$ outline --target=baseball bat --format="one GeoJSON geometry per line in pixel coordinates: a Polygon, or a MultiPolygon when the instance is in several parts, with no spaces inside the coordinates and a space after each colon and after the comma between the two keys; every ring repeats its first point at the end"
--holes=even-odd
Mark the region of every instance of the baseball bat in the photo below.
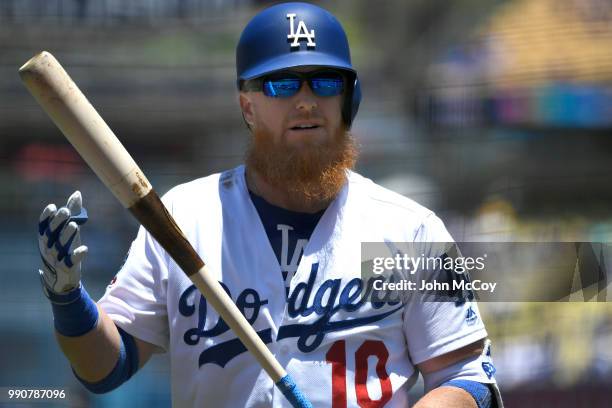
{"type": "Polygon", "coordinates": [[[289,376],[244,317],[216,279],[207,271],[207,267],[191,245],[165,207],[142,171],[112,131],[52,54],[43,51],[26,62],[19,70],[20,77],[30,92],[61,131],[99,178],[115,196],[151,234],[169,254],[253,355],[294,407],[312,407],[289,376]]]}

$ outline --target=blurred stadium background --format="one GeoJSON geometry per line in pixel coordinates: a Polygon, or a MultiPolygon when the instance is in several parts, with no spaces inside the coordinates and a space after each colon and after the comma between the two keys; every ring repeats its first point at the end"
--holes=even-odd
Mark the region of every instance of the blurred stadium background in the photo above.
{"type": "MultiPolygon", "coordinates": [[[[440,0],[398,1],[339,0],[322,2],[343,22],[351,42],[354,61],[363,82],[364,100],[353,131],[363,148],[358,171],[436,210],[457,241],[612,241],[612,3],[608,0],[440,0]]],[[[81,190],[91,218],[82,235],[91,252],[85,264],[84,283],[97,299],[120,265],[138,226],[101,184],[21,85],[16,69],[43,48],[55,54],[143,168],[156,189],[163,193],[176,184],[240,164],[248,136],[239,112],[235,87],[234,48],[244,23],[267,1],[243,0],[0,0],[0,233],[0,387],[59,388],[69,390],[69,406],[169,406],[168,358],[160,355],[126,385],[108,396],[87,395],[74,379],[53,338],[50,308],[41,292],[36,271],[39,263],[35,234],[38,212],[49,202],[62,203],[75,188],[81,190]]],[[[612,390],[612,304],[586,300],[580,303],[489,303],[480,305],[494,346],[499,381],[508,407],[609,407],[612,390]]]]}

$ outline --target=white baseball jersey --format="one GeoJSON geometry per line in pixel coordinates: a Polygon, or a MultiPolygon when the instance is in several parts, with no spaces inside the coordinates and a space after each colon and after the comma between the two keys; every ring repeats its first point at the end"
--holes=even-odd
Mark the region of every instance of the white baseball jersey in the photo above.
{"type": "MultiPolygon", "coordinates": [[[[447,242],[452,240],[442,223],[432,212],[408,199],[381,187],[353,172],[349,172],[348,181],[320,219],[303,251],[302,258],[290,281],[288,298],[279,264],[247,189],[244,165],[231,170],[177,186],[164,196],[163,201],[186,236],[254,328],[315,407],[408,407],[407,392],[417,378],[416,364],[475,342],[487,335],[475,304],[470,302],[457,306],[451,302],[371,303],[358,295],[366,289],[360,271],[360,242],[402,241],[447,242]]],[[[268,376],[158,243],[141,226],[125,263],[99,303],[117,324],[132,335],[167,350],[171,356],[172,400],[174,407],[290,407],[268,376]]]]}

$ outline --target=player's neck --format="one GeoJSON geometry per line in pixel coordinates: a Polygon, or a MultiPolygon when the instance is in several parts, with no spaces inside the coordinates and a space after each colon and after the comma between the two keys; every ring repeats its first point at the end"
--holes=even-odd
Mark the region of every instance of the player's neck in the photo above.
{"type": "Polygon", "coordinates": [[[269,203],[276,206],[292,211],[307,213],[316,213],[328,207],[332,200],[308,200],[295,193],[291,193],[287,191],[272,185],[264,180],[256,171],[247,168],[246,175],[247,186],[251,192],[261,197],[269,203]]]}

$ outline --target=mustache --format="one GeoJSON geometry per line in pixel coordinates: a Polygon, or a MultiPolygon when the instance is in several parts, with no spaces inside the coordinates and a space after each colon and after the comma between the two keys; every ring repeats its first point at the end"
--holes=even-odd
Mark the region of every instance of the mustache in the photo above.
{"type": "Polygon", "coordinates": [[[318,114],[314,114],[310,113],[312,114],[301,114],[289,117],[285,120],[285,125],[297,121],[302,121],[309,120],[318,121],[323,123],[327,122],[324,117],[318,114]]]}

